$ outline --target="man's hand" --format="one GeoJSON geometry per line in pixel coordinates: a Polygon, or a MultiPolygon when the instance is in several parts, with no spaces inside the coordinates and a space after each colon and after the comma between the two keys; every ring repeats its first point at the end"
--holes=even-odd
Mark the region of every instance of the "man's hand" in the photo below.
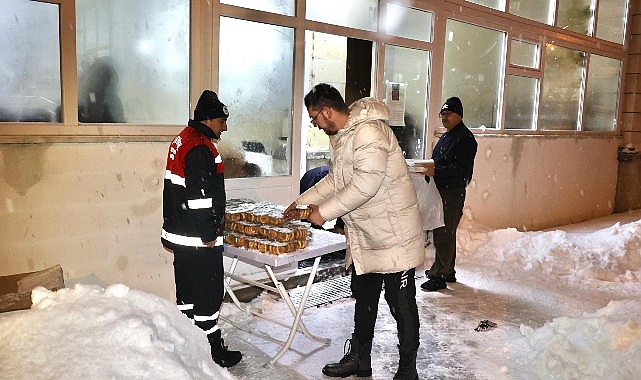
{"type": "Polygon", "coordinates": [[[422,169],[421,174],[432,177],[433,176],[434,176],[435,169],[435,165],[433,160],[425,160],[425,162],[415,163],[415,167],[418,167],[422,169]]]}
{"type": "Polygon", "coordinates": [[[296,215],[295,211],[297,206],[296,202],[292,202],[285,210],[283,213],[285,220],[289,220],[294,219],[296,215]]]}
{"type": "Polygon", "coordinates": [[[327,221],[320,215],[320,214],[318,206],[314,204],[310,204],[308,207],[311,209],[311,213],[308,219],[311,223],[321,226],[327,221]]]}
{"type": "Polygon", "coordinates": [[[337,234],[341,234],[344,235],[345,233],[345,232],[344,228],[335,228],[337,227],[330,229],[330,231],[337,234]]]}

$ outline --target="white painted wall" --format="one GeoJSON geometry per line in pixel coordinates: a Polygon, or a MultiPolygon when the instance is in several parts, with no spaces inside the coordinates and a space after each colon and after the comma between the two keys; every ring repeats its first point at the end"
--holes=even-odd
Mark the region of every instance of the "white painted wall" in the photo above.
{"type": "MultiPolygon", "coordinates": [[[[172,257],[160,246],[159,233],[162,222],[162,189],[167,143],[161,142],[114,143],[0,144],[0,276],[38,270],[57,264],[62,266],[67,286],[76,282],[121,283],[171,299],[174,295],[172,257]]],[[[615,195],[617,166],[616,153],[618,142],[615,138],[531,137],[503,137],[477,136],[479,146],[473,183],[469,187],[466,205],[474,218],[494,228],[511,226],[529,230],[579,221],[611,213],[615,195]]],[[[287,205],[295,196],[297,179],[290,177],[234,180],[227,183],[228,197],[249,197],[287,205]]],[[[250,269],[239,268],[240,273],[250,269]]]]}

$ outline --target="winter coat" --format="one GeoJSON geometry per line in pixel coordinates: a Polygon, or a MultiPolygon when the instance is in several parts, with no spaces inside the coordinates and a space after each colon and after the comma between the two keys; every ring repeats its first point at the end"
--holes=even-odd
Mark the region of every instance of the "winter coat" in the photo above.
{"type": "Polygon", "coordinates": [[[317,204],[322,217],[327,221],[341,216],[346,226],[347,249],[346,268],[353,263],[357,274],[372,273],[394,273],[417,267],[424,262],[424,237],[416,193],[403,154],[393,133],[386,123],[389,117],[389,109],[383,102],[366,97],[350,105],[350,113],[346,126],[330,138],[331,149],[330,172],[313,187],[304,193],[296,200],[296,204],[317,204]]]}
{"type": "Polygon", "coordinates": [[[434,179],[437,189],[463,189],[468,185],[472,178],[474,162],[477,151],[477,143],[473,134],[462,121],[454,127],[442,135],[434,148],[432,158],[435,163],[434,179]]]}
{"type": "MultiPolygon", "coordinates": [[[[196,249],[205,247],[204,243],[216,240],[222,235],[226,199],[224,181],[224,167],[222,159],[212,141],[214,134],[207,126],[199,122],[190,120],[188,125],[171,143],[168,154],[163,193],[163,215],[164,221],[161,233],[161,241],[164,246],[171,249],[196,249]]],[[[222,239],[219,240],[216,245],[222,245],[222,239]]]]}

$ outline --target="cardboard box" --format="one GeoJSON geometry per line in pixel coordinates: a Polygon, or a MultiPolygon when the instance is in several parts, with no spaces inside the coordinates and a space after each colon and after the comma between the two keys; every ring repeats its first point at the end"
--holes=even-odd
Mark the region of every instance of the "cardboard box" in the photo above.
{"type": "Polygon", "coordinates": [[[28,309],[32,306],[31,297],[31,291],[38,286],[42,286],[53,291],[64,288],[64,281],[62,269],[59,264],[40,271],[23,273],[4,276],[0,276],[0,312],[6,312],[18,310],[28,309]]]}

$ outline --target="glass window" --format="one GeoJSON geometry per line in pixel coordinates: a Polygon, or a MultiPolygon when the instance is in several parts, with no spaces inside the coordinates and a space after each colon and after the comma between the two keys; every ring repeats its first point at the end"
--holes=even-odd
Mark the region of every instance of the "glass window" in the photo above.
{"type": "Polygon", "coordinates": [[[599,0],[598,15],[596,33],[596,37],[617,43],[622,44],[624,43],[625,30],[628,7],[628,0],[599,0]]]}
{"type": "Polygon", "coordinates": [[[21,0],[4,0],[2,4],[2,12],[0,12],[0,49],[0,103],[0,122],[45,122],[60,121],[59,114],[61,98],[59,23],[59,5],[21,0]]]}
{"type": "Polygon", "coordinates": [[[386,28],[387,34],[429,42],[432,41],[434,13],[399,5],[399,4],[390,3],[387,5],[386,28]]]}
{"type": "Polygon", "coordinates": [[[321,1],[317,0],[308,0],[306,3],[306,18],[310,20],[359,29],[371,31],[377,31],[378,15],[378,0],[325,0],[321,1]]]}
{"type": "Polygon", "coordinates": [[[506,33],[453,20],[447,20],[446,35],[443,69],[443,86],[442,100],[452,96],[458,96],[462,100],[465,112],[466,125],[473,127],[479,127],[496,128],[499,118],[500,98],[503,86],[503,76],[506,57],[505,53],[506,33]]]}
{"type": "Polygon", "coordinates": [[[539,44],[533,43],[513,39],[511,43],[510,64],[534,69],[539,69],[539,44]]]}
{"type": "Polygon", "coordinates": [[[590,57],[587,86],[583,111],[583,120],[584,130],[591,131],[616,131],[616,121],[621,72],[621,61],[614,59],[592,54],[590,57]]]}
{"type": "Polygon", "coordinates": [[[505,129],[525,129],[532,130],[536,129],[536,124],[538,89],[538,79],[512,75],[508,75],[505,99],[506,106],[505,113],[505,129]]]}
{"type": "Polygon", "coordinates": [[[428,90],[428,71],[430,64],[430,52],[389,45],[385,49],[385,70],[384,74],[385,86],[385,99],[391,111],[392,116],[389,123],[397,138],[406,158],[418,159],[423,158],[425,141],[425,131],[426,109],[428,90]]]}
{"type": "Polygon", "coordinates": [[[563,29],[587,35],[592,35],[593,29],[594,8],[593,10],[592,0],[559,0],[556,26],[563,29]]]}
{"type": "Polygon", "coordinates": [[[221,4],[227,4],[252,9],[258,10],[291,16],[294,16],[295,12],[295,0],[221,0],[221,4]]]}
{"type": "Polygon", "coordinates": [[[470,2],[481,5],[495,9],[500,10],[504,10],[505,5],[505,1],[503,0],[466,0],[470,2]]]}
{"type": "Polygon", "coordinates": [[[97,1],[89,0],[76,0],[77,36],[78,90],[79,121],[86,123],[184,124],[189,116],[189,0],[141,0],[133,2],[126,0],[97,1]]]}
{"type": "Polygon", "coordinates": [[[578,125],[579,108],[585,68],[585,52],[574,50],[554,45],[548,44],[546,48],[544,72],[539,124],[541,129],[548,130],[576,130],[578,125]]]}
{"type": "Polygon", "coordinates": [[[556,0],[510,0],[509,5],[509,13],[535,21],[551,25],[553,24],[556,2],[556,0]]]}
{"type": "Polygon", "coordinates": [[[228,131],[222,136],[221,143],[228,147],[220,153],[225,160],[226,177],[231,178],[256,175],[269,176],[289,175],[291,171],[291,154],[293,77],[294,30],[290,28],[230,18],[220,17],[219,83],[219,96],[229,109],[228,131]],[[253,168],[250,174],[245,170],[248,166],[253,168]],[[227,160],[235,157],[236,161],[227,160]]]}

